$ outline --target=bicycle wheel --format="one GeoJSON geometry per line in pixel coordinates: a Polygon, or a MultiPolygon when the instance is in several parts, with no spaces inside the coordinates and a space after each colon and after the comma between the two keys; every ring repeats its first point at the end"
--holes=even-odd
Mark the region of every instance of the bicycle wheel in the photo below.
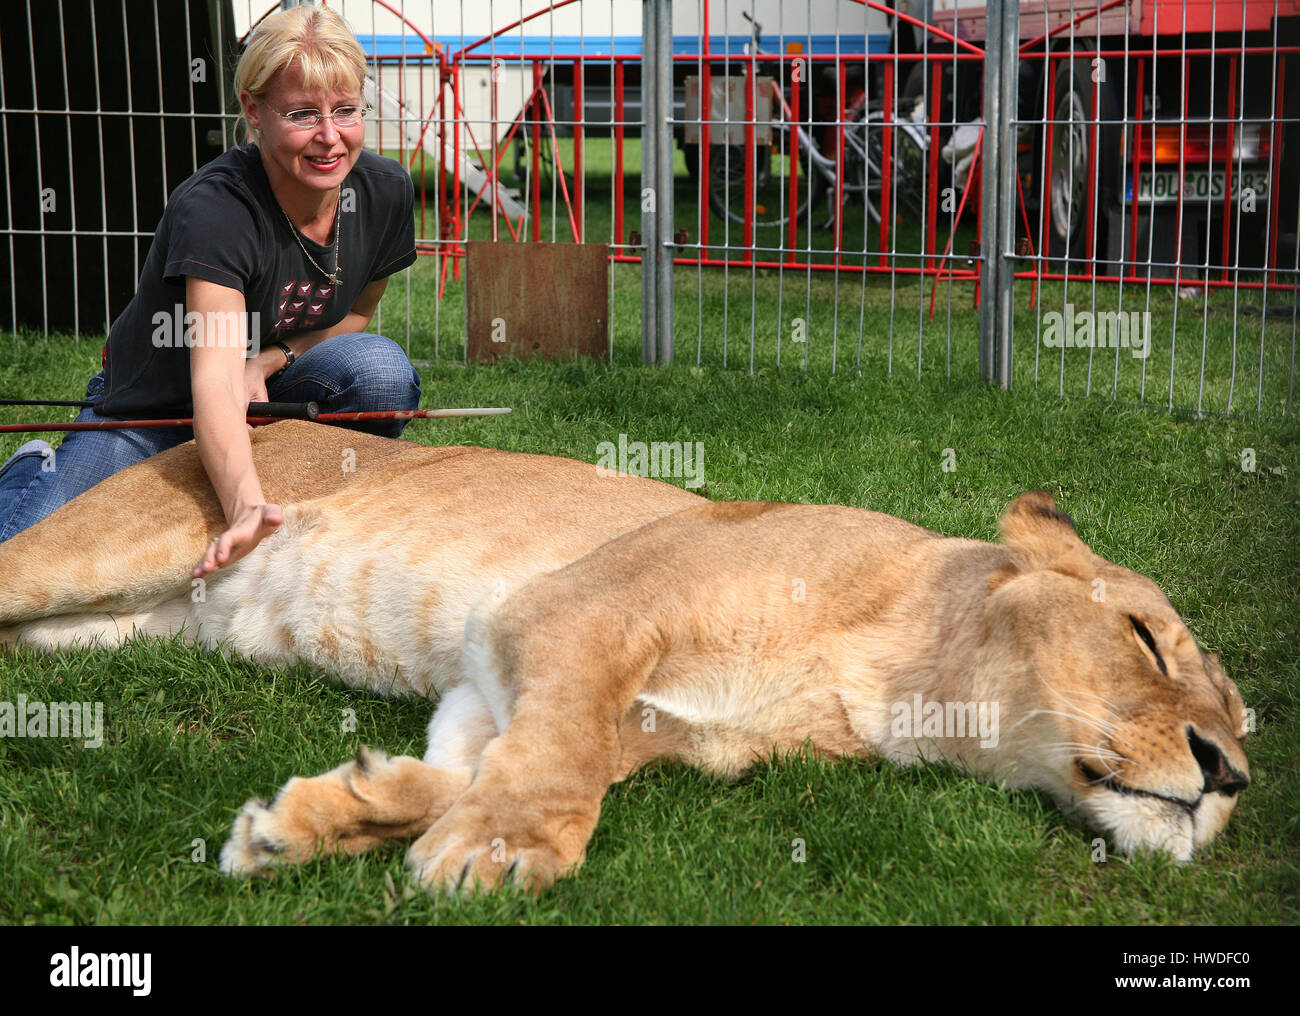
{"type": "MultiPolygon", "coordinates": [[[[845,128],[845,175],[855,194],[862,194],[870,204],[872,218],[878,221],[883,178],[885,124],[881,108],[861,109],[854,112],[855,122],[845,128]]],[[[900,126],[896,117],[893,128],[892,147],[892,171],[889,178],[890,202],[898,214],[919,222],[922,218],[923,198],[925,191],[927,146],[924,135],[911,128],[900,126]]]]}
{"type": "MultiPolygon", "coordinates": [[[[790,220],[790,172],[789,159],[780,146],[756,146],[754,150],[752,220],[755,228],[773,228],[785,225],[790,220]]],[[[709,146],[709,205],[718,216],[742,225],[745,220],[745,189],[746,161],[744,146],[709,146]]],[[[796,222],[803,222],[807,218],[813,195],[802,163],[797,174],[794,211],[796,222]]]]}

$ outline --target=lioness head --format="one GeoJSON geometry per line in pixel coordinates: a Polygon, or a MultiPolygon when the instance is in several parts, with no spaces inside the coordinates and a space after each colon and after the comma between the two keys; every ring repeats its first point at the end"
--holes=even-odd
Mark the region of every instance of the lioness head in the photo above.
{"type": "Polygon", "coordinates": [[[1186,861],[1223,828],[1250,774],[1244,753],[1245,713],[1241,695],[1213,655],[1203,651],[1160,589],[1151,580],[1096,556],[1080,539],[1072,522],[1044,492],[1031,492],[1014,501],[1001,520],[1002,539],[1011,559],[989,578],[991,616],[1015,654],[1017,715],[1004,713],[1004,747],[1024,766],[1015,782],[1048,789],[1061,805],[1112,836],[1115,847],[1125,853],[1154,848],[1186,861]]]}

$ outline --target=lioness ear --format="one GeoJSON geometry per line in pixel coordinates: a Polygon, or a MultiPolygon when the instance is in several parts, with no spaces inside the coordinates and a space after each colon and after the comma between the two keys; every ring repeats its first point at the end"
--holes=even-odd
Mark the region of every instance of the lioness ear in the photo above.
{"type": "Polygon", "coordinates": [[[1080,539],[1070,516],[1058,509],[1051,495],[1043,491],[1030,491],[1017,498],[1008,508],[999,523],[1002,543],[1012,551],[1016,564],[1023,570],[1053,568],[1087,577],[1090,573],[1091,552],[1080,539]]]}

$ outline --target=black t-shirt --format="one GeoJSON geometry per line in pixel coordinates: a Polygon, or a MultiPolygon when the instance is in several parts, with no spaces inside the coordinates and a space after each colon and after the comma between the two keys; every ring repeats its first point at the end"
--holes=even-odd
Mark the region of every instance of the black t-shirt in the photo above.
{"type": "MultiPolygon", "coordinates": [[[[244,293],[252,350],[298,332],[330,327],[342,320],[367,284],[409,267],[415,260],[412,180],[397,162],[364,150],[342,185],[339,214],[340,283],[335,287],[325,277],[335,269],[333,236],[328,245],[320,245],[290,227],[272,192],[256,146],[231,149],[196,172],[173,191],[157,229],[134,297],[111,327],[104,362],[105,391],[97,411],[110,415],[187,416],[192,398],[188,355],[196,332],[186,327],[185,280],[190,275],[244,293]],[[321,268],[311,265],[295,233],[321,268]]],[[[232,343],[239,334],[232,327],[228,334],[232,343]]]]}

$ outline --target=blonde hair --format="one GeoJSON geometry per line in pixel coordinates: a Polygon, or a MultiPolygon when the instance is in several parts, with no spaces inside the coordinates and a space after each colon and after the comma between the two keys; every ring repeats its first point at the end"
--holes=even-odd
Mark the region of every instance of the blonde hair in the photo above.
{"type": "MultiPolygon", "coordinates": [[[[300,70],[304,86],[311,90],[320,89],[361,90],[366,74],[366,56],[345,20],[333,9],[303,5],[278,11],[268,16],[254,29],[236,68],[234,82],[236,97],[247,91],[258,101],[268,92],[275,75],[296,65],[300,70]]],[[[237,136],[242,126],[245,140],[258,140],[258,133],[249,126],[242,109],[235,128],[237,136]]]]}

